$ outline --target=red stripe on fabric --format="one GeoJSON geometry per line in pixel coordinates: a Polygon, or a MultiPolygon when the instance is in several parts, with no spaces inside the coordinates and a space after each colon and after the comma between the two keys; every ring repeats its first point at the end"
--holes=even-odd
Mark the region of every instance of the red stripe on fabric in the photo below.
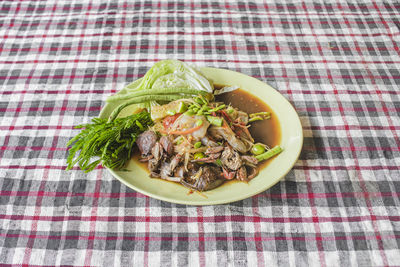
{"type": "MultiPolygon", "coordinates": [[[[65,59],[39,60],[35,61],[35,62],[40,63],[69,63],[74,62],[97,63],[120,62],[145,62],[154,63],[159,61],[161,59],[155,58],[129,59],[114,59],[110,58],[108,59],[77,59],[73,60],[65,59]]],[[[325,61],[315,59],[293,60],[275,60],[271,59],[249,60],[240,59],[234,60],[233,59],[228,62],[236,63],[259,64],[283,64],[293,64],[322,63],[325,61]]],[[[216,63],[214,62],[226,63],[226,59],[193,59],[185,58],[184,60],[185,62],[202,63],[216,63]]],[[[34,61],[34,60],[0,60],[0,63],[5,64],[21,64],[34,63],[34,61]]],[[[370,61],[365,61],[366,63],[375,64],[399,64],[400,61],[388,60],[368,60],[370,61]]],[[[338,63],[359,64],[359,61],[351,60],[350,58],[347,60],[340,60],[336,59],[330,60],[326,60],[327,63],[338,63]]],[[[38,92],[49,92],[44,90],[35,90],[38,92]]],[[[50,92],[58,92],[59,91],[54,90],[50,92]]],[[[75,91],[80,92],[79,89],[75,91]]],[[[95,92],[99,91],[104,92],[100,90],[95,91],[95,92]]],[[[84,90],[85,92],[90,90],[84,90]]],[[[348,92],[347,90],[342,92],[348,92]]]]}
{"type": "MultiPolygon", "coordinates": [[[[212,32],[211,31],[195,32],[185,32],[184,35],[192,35],[199,36],[197,35],[208,36],[227,36],[231,35],[252,36],[252,35],[261,37],[270,36],[272,35],[268,32],[264,33],[260,32],[254,33],[242,33],[226,31],[219,31],[221,30],[212,32]]],[[[129,33],[112,33],[114,32],[86,34],[85,35],[86,38],[93,37],[116,36],[137,36],[137,31],[129,33]]],[[[400,35],[400,32],[393,33],[376,33],[352,34],[351,36],[360,37],[368,37],[391,36],[396,36],[400,35]]],[[[312,34],[302,33],[274,33],[274,35],[281,37],[305,37],[312,36],[312,34]]],[[[12,39],[36,39],[40,37],[36,35],[8,35],[3,38],[12,39]]],[[[319,33],[318,36],[331,37],[347,37],[351,35],[349,33],[319,33]]],[[[46,37],[53,38],[61,38],[59,37],[69,38],[80,37],[80,35],[74,34],[58,34],[51,34],[46,37]]],[[[175,35],[180,35],[183,33],[179,31],[166,31],[164,32],[159,32],[158,35],[164,35],[168,36],[175,35]]],[[[154,32],[143,32],[142,30],[141,35],[150,35],[150,36],[154,35],[154,32]]]]}
{"type": "MultiPolygon", "coordinates": [[[[255,198],[263,198],[265,197],[273,199],[307,199],[311,198],[315,199],[340,198],[366,198],[364,197],[374,198],[393,197],[395,198],[400,197],[400,192],[338,192],[336,193],[312,193],[311,195],[308,193],[284,193],[278,194],[262,193],[252,197],[255,198]]],[[[16,191],[4,190],[0,192],[0,196],[21,196],[26,197],[28,196],[33,197],[37,196],[54,197],[64,197],[68,196],[73,197],[78,197],[93,198],[97,197],[106,198],[121,198],[138,197],[138,193],[108,193],[104,192],[92,193],[87,192],[83,193],[66,192],[62,192],[54,191],[56,192],[42,191],[16,191]]]]}
{"type": "MultiPolygon", "coordinates": [[[[146,222],[147,219],[149,223],[164,223],[176,221],[180,223],[200,223],[198,222],[207,223],[224,222],[228,221],[241,223],[258,220],[261,223],[309,223],[314,224],[316,216],[308,217],[268,217],[236,215],[230,216],[222,216],[216,215],[214,216],[193,217],[169,216],[96,216],[96,221],[113,222],[123,221],[126,222],[146,222]]],[[[47,216],[15,215],[17,214],[8,215],[0,214],[0,218],[6,220],[20,220],[43,221],[62,221],[65,219],[69,221],[82,221],[89,222],[93,221],[93,216],[47,216]]],[[[320,223],[333,222],[361,222],[370,221],[370,216],[331,217],[326,217],[318,216],[318,220],[320,223]]],[[[400,222],[400,216],[376,216],[376,220],[385,221],[400,222]]],[[[259,239],[263,237],[254,237],[255,239],[259,239]]],[[[197,240],[201,240],[200,235],[197,240]]],[[[147,198],[147,196],[143,196],[143,198],[147,198]]],[[[149,236],[144,238],[149,239],[149,236]]]]}
{"type": "Polygon", "coordinates": [[[88,241],[86,249],[86,253],[84,261],[86,266],[90,266],[92,265],[91,261],[93,253],[94,243],[95,238],[96,240],[96,223],[98,219],[98,217],[97,213],[100,195],[101,185],[102,174],[103,174],[102,170],[98,170],[97,172],[95,185],[94,194],[91,210],[91,215],[89,218],[90,223],[89,228],[89,232],[88,241]]]}

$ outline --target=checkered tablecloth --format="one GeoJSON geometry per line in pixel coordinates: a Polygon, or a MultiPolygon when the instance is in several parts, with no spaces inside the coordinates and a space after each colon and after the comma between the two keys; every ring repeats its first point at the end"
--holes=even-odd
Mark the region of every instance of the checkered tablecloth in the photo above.
{"type": "Polygon", "coordinates": [[[0,7],[0,263],[9,265],[140,266],[389,266],[400,265],[400,32],[400,2],[391,0],[381,1],[240,1],[90,1],[2,0],[0,7]],[[98,115],[107,96],[144,74],[156,61],[167,58],[179,59],[202,66],[226,68],[250,75],[268,83],[281,92],[293,105],[300,116],[304,131],[304,146],[299,161],[283,180],[272,188],[249,199],[224,205],[198,207],[172,204],[147,197],[126,187],[101,167],[86,175],[77,169],[66,172],[66,142],[78,132],[72,126],[86,122],[98,115]]]}

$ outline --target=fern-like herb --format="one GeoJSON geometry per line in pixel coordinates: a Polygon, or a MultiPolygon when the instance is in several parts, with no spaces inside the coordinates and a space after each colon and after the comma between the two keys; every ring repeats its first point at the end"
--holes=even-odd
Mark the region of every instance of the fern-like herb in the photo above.
{"type": "Polygon", "coordinates": [[[67,143],[67,147],[71,146],[67,160],[67,170],[69,170],[77,163],[80,168],[86,172],[92,171],[96,166],[100,164],[111,169],[122,169],[131,157],[133,152],[133,147],[138,136],[153,124],[149,114],[146,110],[130,116],[109,121],[106,119],[94,118],[91,123],[76,126],[75,129],[82,129],[81,132],[67,143]]]}

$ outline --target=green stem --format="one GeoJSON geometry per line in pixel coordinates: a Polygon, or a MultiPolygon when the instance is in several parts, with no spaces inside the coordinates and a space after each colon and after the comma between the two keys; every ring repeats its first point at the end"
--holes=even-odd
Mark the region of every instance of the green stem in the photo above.
{"type": "Polygon", "coordinates": [[[256,158],[259,162],[260,161],[266,160],[278,154],[282,151],[282,148],[278,145],[264,153],[256,156],[256,158]]]}
{"type": "Polygon", "coordinates": [[[107,102],[113,102],[130,99],[131,98],[142,96],[156,95],[177,94],[183,94],[189,96],[197,95],[201,94],[205,94],[208,92],[193,89],[183,88],[163,88],[161,89],[152,89],[136,91],[124,94],[119,94],[108,97],[107,102]]]}

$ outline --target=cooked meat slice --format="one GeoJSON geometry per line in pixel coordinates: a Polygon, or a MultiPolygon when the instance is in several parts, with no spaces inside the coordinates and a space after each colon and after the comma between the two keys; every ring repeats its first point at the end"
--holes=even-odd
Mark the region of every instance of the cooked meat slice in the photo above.
{"type": "Polygon", "coordinates": [[[223,168],[223,175],[225,179],[230,180],[234,179],[235,178],[236,172],[232,171],[230,172],[225,168],[223,168]]]}
{"type": "Polygon", "coordinates": [[[149,155],[149,156],[144,157],[140,159],[139,158],[139,162],[146,162],[153,158],[153,155],[149,155]]]}
{"type": "Polygon", "coordinates": [[[171,172],[173,172],[180,162],[182,158],[182,155],[180,154],[176,154],[172,159],[170,163],[170,168],[171,172]]]}
{"type": "Polygon", "coordinates": [[[244,155],[242,157],[243,162],[247,165],[248,164],[257,165],[258,163],[258,161],[254,156],[244,155]]]}
{"type": "Polygon", "coordinates": [[[232,170],[238,170],[242,164],[242,161],[240,156],[239,153],[234,150],[228,146],[227,146],[222,153],[221,157],[221,161],[223,165],[232,170]]]}
{"type": "Polygon", "coordinates": [[[189,162],[187,165],[187,170],[188,170],[187,174],[188,176],[192,176],[196,174],[199,169],[199,165],[189,162]]]}
{"type": "Polygon", "coordinates": [[[160,139],[160,143],[162,146],[164,150],[168,155],[172,155],[174,148],[172,140],[167,136],[162,136],[160,139]]]}
{"type": "Polygon", "coordinates": [[[185,170],[184,166],[179,166],[175,169],[174,174],[174,176],[177,177],[184,178],[185,174],[185,170]]]}
{"type": "Polygon", "coordinates": [[[180,182],[182,179],[182,177],[175,177],[171,175],[173,175],[173,171],[171,169],[171,164],[165,161],[161,163],[160,174],[160,178],[166,180],[174,182],[180,182]]]}
{"type": "Polygon", "coordinates": [[[206,137],[201,138],[201,142],[204,146],[215,147],[219,145],[214,141],[209,138],[210,137],[204,136],[206,137]]]}
{"type": "Polygon", "coordinates": [[[160,161],[153,158],[154,159],[150,159],[148,162],[148,168],[150,172],[156,172],[158,169],[160,165],[160,161]]]}
{"type": "Polygon", "coordinates": [[[209,132],[211,136],[215,137],[218,140],[222,139],[222,138],[226,140],[233,148],[242,153],[246,153],[249,149],[243,142],[243,141],[236,137],[235,133],[232,130],[229,126],[219,127],[214,125],[209,128],[209,132]]]}
{"type": "Polygon", "coordinates": [[[163,149],[160,143],[161,142],[156,142],[153,147],[152,146],[151,152],[154,158],[158,161],[162,158],[163,153],[163,149]]]}
{"type": "Polygon", "coordinates": [[[224,148],[223,146],[218,146],[216,147],[211,147],[207,148],[207,151],[206,149],[205,154],[212,154],[220,152],[225,149],[224,148]]]}
{"type": "Polygon", "coordinates": [[[162,179],[168,179],[168,177],[171,177],[172,173],[170,168],[170,164],[169,163],[164,161],[164,162],[161,163],[160,171],[160,175],[162,179]]]}
{"type": "Polygon", "coordinates": [[[236,177],[239,180],[243,181],[247,181],[247,171],[245,166],[241,166],[237,172],[236,177]]]}
{"type": "Polygon", "coordinates": [[[212,166],[205,166],[200,168],[196,174],[186,179],[181,181],[183,184],[192,188],[199,191],[205,191],[213,189],[217,187],[223,183],[223,181],[220,176],[219,173],[219,168],[216,168],[212,166]]]}
{"type": "Polygon", "coordinates": [[[211,163],[213,162],[220,157],[221,153],[214,153],[216,154],[211,154],[207,157],[193,160],[190,162],[200,162],[211,163]]]}
{"type": "Polygon", "coordinates": [[[250,180],[255,177],[257,176],[258,172],[257,168],[255,167],[249,167],[248,170],[248,180],[250,180]]]}
{"type": "Polygon", "coordinates": [[[137,139],[136,138],[136,143],[141,153],[141,154],[146,156],[150,153],[152,148],[155,144],[157,140],[157,135],[152,131],[148,130],[139,135],[137,139]]]}

